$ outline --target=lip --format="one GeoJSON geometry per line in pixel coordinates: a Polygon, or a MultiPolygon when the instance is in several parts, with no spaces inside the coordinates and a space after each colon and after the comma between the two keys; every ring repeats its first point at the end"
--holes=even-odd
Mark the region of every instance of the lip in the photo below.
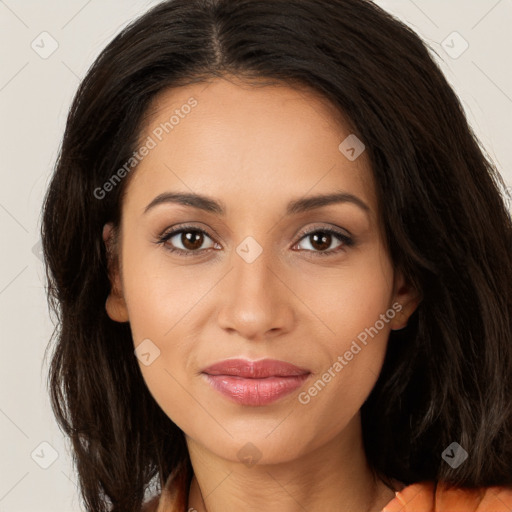
{"type": "Polygon", "coordinates": [[[208,383],[217,391],[238,404],[244,405],[259,406],[269,404],[289,394],[299,387],[309,376],[311,372],[308,370],[283,361],[268,359],[253,361],[242,359],[229,359],[210,366],[201,371],[208,383]]]}
{"type": "Polygon", "coordinates": [[[265,359],[254,361],[243,359],[228,359],[212,365],[201,371],[210,375],[225,375],[248,378],[287,377],[294,376],[298,376],[310,373],[307,369],[299,367],[287,362],[273,359],[265,359]]]}

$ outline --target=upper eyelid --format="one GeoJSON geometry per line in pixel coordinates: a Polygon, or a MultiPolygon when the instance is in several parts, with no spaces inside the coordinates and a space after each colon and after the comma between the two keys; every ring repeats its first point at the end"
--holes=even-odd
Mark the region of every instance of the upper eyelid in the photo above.
{"type": "MultiPolygon", "coordinates": [[[[197,231],[203,233],[209,237],[213,240],[214,237],[212,237],[207,229],[195,226],[189,225],[177,225],[179,226],[164,230],[158,238],[162,239],[165,238],[170,239],[178,234],[188,230],[189,231],[197,231]]],[[[216,234],[215,237],[222,239],[223,238],[216,234]]]]}

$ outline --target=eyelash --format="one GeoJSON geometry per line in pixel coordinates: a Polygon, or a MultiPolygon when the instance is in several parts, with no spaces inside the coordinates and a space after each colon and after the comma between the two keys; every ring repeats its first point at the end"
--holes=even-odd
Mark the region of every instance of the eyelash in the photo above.
{"type": "MultiPolygon", "coordinates": [[[[298,243],[299,243],[305,238],[316,233],[321,233],[333,235],[343,244],[332,250],[326,251],[317,251],[305,249],[301,249],[304,251],[313,253],[317,256],[325,257],[334,255],[341,251],[345,250],[344,247],[352,247],[354,244],[354,240],[341,232],[328,228],[317,228],[303,233],[301,233],[298,243]]],[[[186,232],[193,232],[200,233],[207,236],[213,240],[213,238],[205,231],[199,228],[192,226],[182,226],[169,232],[165,233],[158,237],[156,243],[165,247],[169,252],[177,254],[181,256],[195,256],[198,254],[211,248],[192,251],[192,250],[185,251],[174,247],[166,247],[165,244],[173,237],[178,234],[186,232]]]]}

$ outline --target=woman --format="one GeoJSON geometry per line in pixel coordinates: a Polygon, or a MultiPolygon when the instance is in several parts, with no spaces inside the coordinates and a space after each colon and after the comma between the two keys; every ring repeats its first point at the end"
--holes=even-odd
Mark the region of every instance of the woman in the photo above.
{"type": "Polygon", "coordinates": [[[417,35],[369,1],[354,0],[174,0],[159,4],[120,33],[100,55],[81,84],[70,111],[59,159],[45,202],[42,232],[50,300],[60,319],[50,373],[51,400],[58,422],[72,441],[83,499],[87,511],[225,511],[238,510],[438,510],[509,510],[512,506],[512,308],[511,220],[498,189],[504,184],[470,129],[457,98],[417,35]],[[155,476],[163,493],[143,505],[155,476]]]}

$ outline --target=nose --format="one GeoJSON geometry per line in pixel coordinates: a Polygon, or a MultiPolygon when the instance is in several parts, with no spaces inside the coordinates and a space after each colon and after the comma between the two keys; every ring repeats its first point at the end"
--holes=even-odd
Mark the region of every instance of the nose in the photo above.
{"type": "Polygon", "coordinates": [[[231,334],[236,333],[241,337],[250,340],[266,340],[283,334],[292,330],[296,319],[293,303],[293,293],[288,287],[282,271],[279,271],[279,264],[272,260],[270,251],[263,250],[259,256],[250,263],[235,253],[233,257],[232,269],[223,281],[219,293],[221,298],[218,319],[219,326],[231,334]]]}

